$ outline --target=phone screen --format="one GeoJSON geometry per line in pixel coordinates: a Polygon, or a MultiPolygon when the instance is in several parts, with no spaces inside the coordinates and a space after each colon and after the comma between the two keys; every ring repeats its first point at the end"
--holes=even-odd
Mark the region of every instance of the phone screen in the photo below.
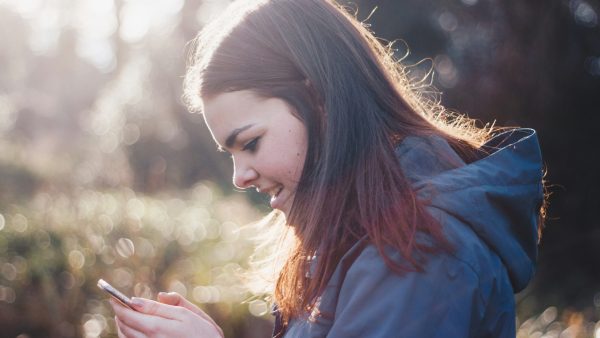
{"type": "Polygon", "coordinates": [[[102,279],[98,279],[97,286],[101,289],[109,293],[111,296],[124,305],[134,310],[136,309],[132,306],[130,298],[126,296],[107,282],[102,279]]]}

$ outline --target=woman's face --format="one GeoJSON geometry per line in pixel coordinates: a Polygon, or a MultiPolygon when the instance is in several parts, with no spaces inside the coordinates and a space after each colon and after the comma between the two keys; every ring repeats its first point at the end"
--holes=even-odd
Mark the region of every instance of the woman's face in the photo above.
{"type": "Polygon", "coordinates": [[[243,189],[254,187],[260,192],[268,194],[271,198],[270,203],[272,208],[281,210],[288,216],[302,172],[307,148],[307,135],[305,125],[293,115],[291,107],[283,100],[276,98],[263,98],[248,90],[223,93],[204,100],[204,117],[214,139],[220,148],[231,153],[234,165],[233,183],[237,187],[243,189]]]}

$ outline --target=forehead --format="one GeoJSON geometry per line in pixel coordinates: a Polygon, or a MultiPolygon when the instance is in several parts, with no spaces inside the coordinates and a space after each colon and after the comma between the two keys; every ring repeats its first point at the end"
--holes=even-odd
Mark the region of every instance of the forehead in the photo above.
{"type": "Polygon", "coordinates": [[[239,128],[239,126],[248,124],[252,120],[258,117],[256,112],[260,110],[260,106],[264,99],[251,92],[247,91],[224,92],[210,97],[203,101],[203,112],[205,121],[208,127],[215,138],[222,137],[221,133],[230,132],[232,129],[239,128]]]}
{"type": "Polygon", "coordinates": [[[227,92],[215,95],[203,100],[203,111],[206,122],[209,126],[215,122],[219,122],[220,123],[241,118],[254,108],[262,99],[252,92],[247,90],[243,91],[227,92]]]}

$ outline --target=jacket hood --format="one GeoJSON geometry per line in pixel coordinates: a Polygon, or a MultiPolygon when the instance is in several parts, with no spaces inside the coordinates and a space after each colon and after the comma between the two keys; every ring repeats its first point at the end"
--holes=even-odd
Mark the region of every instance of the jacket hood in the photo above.
{"type": "Polygon", "coordinates": [[[481,158],[467,165],[442,137],[437,136],[421,137],[407,137],[396,150],[404,174],[412,184],[419,197],[431,207],[440,209],[467,224],[488,247],[497,254],[507,269],[514,291],[518,292],[528,284],[534,273],[537,255],[539,211],[543,198],[541,154],[535,130],[530,129],[513,129],[497,135],[483,145],[480,152],[481,158]]]}

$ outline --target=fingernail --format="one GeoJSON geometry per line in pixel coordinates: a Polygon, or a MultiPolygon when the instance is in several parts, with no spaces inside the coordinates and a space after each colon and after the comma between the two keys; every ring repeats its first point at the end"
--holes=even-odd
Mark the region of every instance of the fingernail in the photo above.
{"type": "Polygon", "coordinates": [[[159,294],[162,296],[173,296],[177,294],[174,292],[160,292],[159,294]]]}
{"type": "Polygon", "coordinates": [[[136,297],[132,297],[134,298],[131,298],[131,303],[134,307],[138,307],[139,308],[143,307],[144,303],[145,302],[141,299],[136,297]]]}

